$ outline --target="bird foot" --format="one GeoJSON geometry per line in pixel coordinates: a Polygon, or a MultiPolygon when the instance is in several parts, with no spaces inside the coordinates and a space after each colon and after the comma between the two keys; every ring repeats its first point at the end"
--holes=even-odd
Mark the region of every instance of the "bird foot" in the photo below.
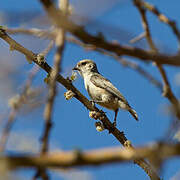
{"type": "Polygon", "coordinates": [[[92,106],[96,108],[95,103],[95,101],[91,100],[90,101],[92,105],[92,106]]]}
{"type": "Polygon", "coordinates": [[[117,122],[113,122],[112,125],[111,129],[110,127],[109,130],[109,134],[111,134],[115,129],[117,124],[115,123],[117,122]]]}

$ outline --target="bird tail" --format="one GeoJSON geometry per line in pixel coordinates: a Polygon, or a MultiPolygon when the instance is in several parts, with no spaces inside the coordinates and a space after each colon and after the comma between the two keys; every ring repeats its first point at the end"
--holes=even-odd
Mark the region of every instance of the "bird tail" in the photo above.
{"type": "Polygon", "coordinates": [[[135,110],[131,108],[128,109],[128,110],[130,113],[135,119],[136,120],[138,121],[138,116],[135,110]]]}

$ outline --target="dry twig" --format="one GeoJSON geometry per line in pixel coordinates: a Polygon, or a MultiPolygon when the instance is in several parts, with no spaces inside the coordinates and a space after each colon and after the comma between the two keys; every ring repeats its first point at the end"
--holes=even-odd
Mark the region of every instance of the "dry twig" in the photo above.
{"type": "Polygon", "coordinates": [[[14,101],[17,101],[13,103],[11,111],[7,122],[4,128],[3,127],[2,135],[0,141],[0,152],[2,152],[6,149],[5,148],[11,129],[13,124],[14,124],[16,116],[20,109],[23,105],[26,98],[27,98],[29,89],[31,85],[33,79],[36,74],[37,74],[38,70],[37,66],[35,65],[30,72],[30,73],[25,84],[25,86],[22,92],[19,96],[17,100],[14,101]]]}
{"type": "MultiPolygon", "coordinates": [[[[41,154],[45,154],[48,152],[49,140],[50,136],[50,132],[52,125],[52,115],[55,98],[57,93],[56,86],[56,80],[58,75],[60,71],[61,70],[60,65],[62,61],[63,52],[64,48],[65,38],[65,32],[63,29],[59,29],[56,34],[55,41],[56,48],[56,52],[54,58],[54,67],[52,68],[55,70],[51,72],[49,78],[49,83],[48,81],[49,89],[48,94],[47,103],[45,107],[44,114],[45,122],[45,126],[41,140],[42,141],[41,154]]],[[[45,175],[45,179],[49,179],[47,173],[45,169],[40,168],[36,173],[34,177],[34,179],[37,179],[40,175],[43,179],[43,174],[45,175]]],[[[59,1],[60,8],[61,11],[65,14],[66,14],[68,7],[68,0],[61,0],[61,6],[59,1]]]]}
{"type": "Polygon", "coordinates": [[[147,35],[143,32],[144,33],[142,33],[136,37],[135,37],[129,41],[131,44],[136,43],[136,42],[141,40],[142,39],[147,35]]]}
{"type": "Polygon", "coordinates": [[[180,32],[176,25],[176,22],[173,20],[171,20],[168,18],[157,9],[156,7],[149,3],[141,0],[139,3],[146,9],[152,12],[153,14],[157,16],[160,21],[165,23],[165,24],[169,25],[170,29],[171,28],[178,40],[180,46],[180,32]]]}
{"type": "Polygon", "coordinates": [[[54,31],[45,30],[43,29],[33,28],[29,29],[19,28],[8,28],[6,27],[4,28],[8,34],[21,34],[32,35],[39,38],[50,39],[55,39],[55,33],[53,33],[54,31]]]}
{"type": "MultiPolygon", "coordinates": [[[[156,65],[162,77],[163,83],[163,96],[167,97],[170,102],[172,103],[173,107],[175,110],[177,118],[180,119],[180,115],[178,99],[176,98],[171,89],[167,76],[165,71],[161,64],[160,64],[157,62],[155,62],[156,65]]],[[[149,25],[146,16],[146,11],[142,5],[142,1],[140,0],[134,0],[134,3],[138,9],[141,15],[143,26],[146,34],[146,38],[149,45],[152,51],[156,53],[158,52],[158,50],[155,45],[152,39],[151,34],[149,29],[149,25]]]]}
{"type": "Polygon", "coordinates": [[[55,25],[60,28],[63,28],[71,33],[83,42],[87,44],[91,44],[98,47],[108,51],[113,52],[119,56],[126,55],[133,57],[139,58],[139,60],[146,61],[154,61],[161,64],[167,64],[176,66],[180,66],[179,55],[172,55],[172,56],[159,53],[151,52],[141,49],[133,47],[125,46],[115,43],[110,43],[103,39],[102,36],[93,36],[86,32],[82,26],[79,26],[72,22],[59,11],[53,4],[51,0],[40,0],[44,6],[49,16],[55,25]]]}
{"type": "MultiPolygon", "coordinates": [[[[7,122],[3,130],[2,135],[0,141],[0,152],[2,152],[6,149],[5,148],[11,129],[17,114],[19,111],[28,95],[28,92],[31,85],[33,79],[39,70],[39,68],[35,65],[31,70],[28,77],[23,90],[21,94],[19,96],[17,100],[13,106],[11,111],[7,122]]],[[[48,46],[41,54],[45,55],[48,54],[51,49],[53,45],[51,41],[50,44],[48,46]]]]}

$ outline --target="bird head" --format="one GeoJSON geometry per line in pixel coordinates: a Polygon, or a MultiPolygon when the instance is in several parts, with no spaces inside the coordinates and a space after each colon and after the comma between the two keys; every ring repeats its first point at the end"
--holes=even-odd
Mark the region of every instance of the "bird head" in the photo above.
{"type": "Polygon", "coordinates": [[[84,60],[79,61],[75,67],[74,66],[73,70],[77,70],[79,72],[81,76],[84,76],[86,74],[90,74],[88,73],[94,72],[98,73],[97,67],[95,63],[96,62],[91,61],[93,60],[86,59],[84,60]]]}

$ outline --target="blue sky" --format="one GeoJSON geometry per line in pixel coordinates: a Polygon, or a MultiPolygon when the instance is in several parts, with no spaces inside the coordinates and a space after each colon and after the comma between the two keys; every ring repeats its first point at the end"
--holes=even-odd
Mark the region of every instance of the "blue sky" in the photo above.
{"type": "MultiPolygon", "coordinates": [[[[106,77],[111,80],[128,100],[131,105],[137,112],[139,116],[139,122],[136,122],[127,112],[119,111],[117,122],[117,127],[126,134],[126,137],[131,141],[134,146],[139,145],[144,145],[167,137],[164,137],[171,121],[170,117],[165,114],[163,108],[170,103],[161,95],[158,89],[133,70],[122,67],[121,64],[111,58],[95,52],[86,51],[82,48],[72,44],[67,43],[62,64],[64,76],[70,75],[72,67],[81,59],[92,59],[96,62],[100,72],[106,77]]],[[[94,125],[95,120],[89,118],[89,112],[82,104],[75,99],[66,101],[63,94],[67,91],[59,85],[59,93],[56,99],[53,117],[54,125],[51,134],[51,138],[52,142],[51,146],[52,150],[56,149],[71,150],[79,148],[83,150],[116,146],[121,146],[117,140],[106,131],[101,132],[97,132],[94,125]]],[[[87,16],[93,20],[87,26],[87,30],[92,33],[102,32],[108,40],[119,39],[117,40],[126,45],[130,39],[142,33],[142,26],[139,14],[137,10],[133,5],[131,1],[115,1],[101,11],[100,5],[95,9],[96,6],[92,5],[93,1],[87,1],[85,4],[80,1],[71,1],[74,6],[74,10],[78,12],[82,15],[87,16]],[[91,11],[81,10],[89,7],[93,7],[91,11]]],[[[90,174],[93,179],[102,179],[106,180],[119,178],[129,180],[133,179],[144,180],[148,178],[142,169],[132,163],[118,164],[95,167],[86,167],[79,170],[90,174]]],[[[4,23],[9,27],[40,27],[36,24],[30,23],[30,19],[26,19],[22,24],[19,14],[23,11],[25,18],[29,11],[34,15],[42,12],[42,8],[39,1],[23,1],[5,0],[1,2],[0,11],[6,15],[9,14],[11,21],[4,23]]],[[[162,52],[173,53],[177,51],[177,42],[175,36],[167,26],[159,22],[152,14],[148,13],[148,17],[153,38],[162,52]]],[[[43,122],[43,106],[37,111],[27,114],[25,120],[23,114],[19,115],[13,128],[13,131],[23,135],[26,132],[30,132],[27,137],[31,134],[37,143],[42,132],[43,122]]],[[[8,57],[12,61],[16,60],[19,65],[15,67],[19,73],[18,78],[14,83],[13,93],[17,93],[27,76],[27,72],[32,68],[32,65],[28,64],[23,56],[16,52],[12,52],[8,57]]],[[[180,14],[179,8],[180,4],[178,0],[172,2],[162,0],[154,1],[148,1],[155,5],[170,18],[176,20],[178,25],[180,14]]],[[[37,39],[19,35],[13,37],[30,49],[35,52],[41,52],[47,45],[49,41],[35,40],[37,39]]],[[[166,162],[162,176],[165,180],[169,179],[177,173],[180,169],[180,161],[178,157],[166,162]]],[[[179,72],[179,68],[171,67],[165,67],[165,68],[174,93],[179,97],[179,87],[175,84],[174,77],[179,72]]],[[[146,64],[136,59],[131,58],[132,61],[136,62],[142,66],[149,72],[154,75],[157,79],[161,80],[158,70],[151,63],[146,64]]],[[[38,74],[34,81],[34,86],[41,85],[44,89],[47,86],[42,82],[46,75],[42,69],[38,74]]],[[[82,78],[78,77],[74,84],[84,95],[88,97],[87,91],[85,91],[82,78]]],[[[1,41],[0,42],[4,56],[9,53],[7,45],[1,41]]],[[[54,50],[47,58],[48,63],[52,65],[54,50]]],[[[114,113],[103,108],[109,118],[113,119],[114,113]]],[[[140,47],[147,47],[144,40],[136,44],[140,47]]],[[[33,172],[27,171],[26,175],[30,180],[33,172]]],[[[59,179],[64,179],[64,175],[60,177],[53,175],[53,180],[59,179]]],[[[1,97],[4,104],[7,104],[7,99],[1,97]]],[[[2,62],[6,58],[2,57],[2,62]]]]}

